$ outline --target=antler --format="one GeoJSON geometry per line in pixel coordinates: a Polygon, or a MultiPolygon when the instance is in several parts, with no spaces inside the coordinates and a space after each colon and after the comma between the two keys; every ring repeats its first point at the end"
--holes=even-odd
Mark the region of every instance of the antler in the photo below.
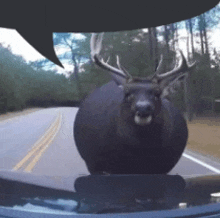
{"type": "MultiPolygon", "coordinates": [[[[132,77],[120,64],[119,58],[118,55],[116,57],[118,69],[110,65],[102,59],[99,58],[101,49],[102,47],[102,42],[104,33],[98,34],[92,33],[91,40],[90,39],[91,56],[92,60],[100,67],[113,73],[127,80],[127,81],[131,79],[132,79],[132,77]]],[[[196,63],[195,61],[192,65],[188,65],[186,60],[181,50],[179,50],[181,56],[181,60],[179,66],[170,71],[163,73],[163,55],[161,55],[161,59],[157,69],[154,75],[148,77],[146,78],[154,81],[156,78],[156,82],[159,82],[161,86],[165,87],[169,82],[169,79],[173,77],[178,77],[180,73],[184,73],[188,71],[192,68],[193,68],[196,63]]]]}
{"type": "Polygon", "coordinates": [[[110,65],[106,62],[104,62],[104,60],[99,58],[99,54],[101,50],[102,45],[102,41],[104,33],[99,34],[97,39],[96,41],[97,34],[93,33],[92,34],[90,42],[91,56],[91,57],[94,62],[99,66],[104,69],[107,70],[111,71],[111,72],[116,74],[127,79],[133,78],[132,77],[120,64],[118,55],[116,58],[117,58],[117,64],[119,69],[116,68],[110,65]]]}
{"type": "Polygon", "coordinates": [[[181,50],[179,50],[181,56],[181,60],[180,63],[178,67],[168,72],[162,74],[163,57],[162,55],[161,58],[161,59],[158,67],[154,75],[153,74],[153,78],[155,78],[159,80],[160,81],[168,78],[169,77],[176,75],[179,75],[177,74],[182,73],[188,71],[195,66],[196,62],[192,63],[194,64],[188,65],[186,60],[181,50]]]}

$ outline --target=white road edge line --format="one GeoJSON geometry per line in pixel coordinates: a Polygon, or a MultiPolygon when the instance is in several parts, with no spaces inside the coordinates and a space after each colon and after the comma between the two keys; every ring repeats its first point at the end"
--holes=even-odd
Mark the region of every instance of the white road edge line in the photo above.
{"type": "Polygon", "coordinates": [[[216,168],[209,165],[204,162],[197,159],[187,154],[183,153],[183,156],[201,165],[204,167],[205,167],[214,172],[220,174],[220,170],[219,170],[216,168]]]}

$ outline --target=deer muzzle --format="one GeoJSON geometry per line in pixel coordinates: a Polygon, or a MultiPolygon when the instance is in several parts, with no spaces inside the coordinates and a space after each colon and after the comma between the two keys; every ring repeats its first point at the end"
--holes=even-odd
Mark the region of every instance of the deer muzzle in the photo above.
{"type": "Polygon", "coordinates": [[[150,102],[146,101],[138,101],[135,106],[135,113],[134,120],[137,125],[149,125],[151,122],[153,118],[154,108],[154,107],[150,102]]]}

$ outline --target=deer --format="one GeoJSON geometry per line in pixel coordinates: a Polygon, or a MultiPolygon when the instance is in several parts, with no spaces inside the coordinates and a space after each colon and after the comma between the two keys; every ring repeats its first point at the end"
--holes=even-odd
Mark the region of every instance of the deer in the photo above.
{"type": "Polygon", "coordinates": [[[96,65],[110,73],[112,77],[111,81],[95,90],[83,100],[77,112],[74,124],[74,138],[77,149],[80,155],[85,162],[89,172],[91,175],[132,174],[168,174],[180,159],[185,149],[188,138],[188,132],[187,123],[181,111],[175,107],[169,97],[174,91],[176,86],[192,69],[196,63],[189,65],[186,60],[181,50],[179,50],[181,59],[180,64],[172,70],[167,72],[163,72],[163,68],[164,60],[162,55],[154,74],[146,77],[133,77],[120,63],[119,57],[116,56],[117,67],[113,67],[103,60],[100,55],[104,33],[92,33],[90,42],[91,58],[96,65]]]}

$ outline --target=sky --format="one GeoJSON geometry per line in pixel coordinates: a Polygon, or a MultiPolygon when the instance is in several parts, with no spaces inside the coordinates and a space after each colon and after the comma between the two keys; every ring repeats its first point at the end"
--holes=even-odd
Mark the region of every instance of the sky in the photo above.
{"type": "MultiPolygon", "coordinates": [[[[3,46],[8,47],[6,46],[10,46],[13,54],[24,56],[23,57],[27,62],[32,61],[34,61],[45,58],[23,38],[16,30],[12,29],[4,28],[0,28],[0,43],[3,43],[3,46]]],[[[61,73],[63,72],[72,70],[72,65],[71,67],[66,65],[64,65],[65,69],[64,70],[61,68],[57,66],[57,68],[60,72],[61,73]]]]}
{"type": "MultiPolygon", "coordinates": [[[[2,43],[6,48],[9,44],[11,48],[11,49],[14,54],[22,55],[27,62],[32,61],[33,61],[44,58],[41,54],[34,49],[16,30],[12,29],[4,28],[0,28],[0,43],[2,43]]],[[[208,33],[208,35],[210,38],[211,45],[210,48],[211,52],[215,46],[217,51],[220,51],[220,42],[219,38],[220,34],[220,23],[215,29],[208,33]]],[[[57,68],[58,71],[65,74],[66,71],[70,71],[72,70],[72,66],[64,65],[65,69],[63,70],[62,68],[58,67],[57,68]]],[[[180,48],[183,52],[186,57],[186,42],[187,41],[183,40],[180,43],[180,48]]],[[[186,31],[187,30],[183,29],[182,30],[178,30],[178,34],[182,36],[182,37],[186,36],[186,31]]]]}
{"type": "Polygon", "coordinates": [[[5,47],[6,46],[10,45],[11,48],[13,53],[21,55],[28,61],[35,61],[35,60],[43,58],[43,56],[34,49],[16,30],[12,29],[4,28],[0,28],[0,43],[3,43],[5,47]]]}

